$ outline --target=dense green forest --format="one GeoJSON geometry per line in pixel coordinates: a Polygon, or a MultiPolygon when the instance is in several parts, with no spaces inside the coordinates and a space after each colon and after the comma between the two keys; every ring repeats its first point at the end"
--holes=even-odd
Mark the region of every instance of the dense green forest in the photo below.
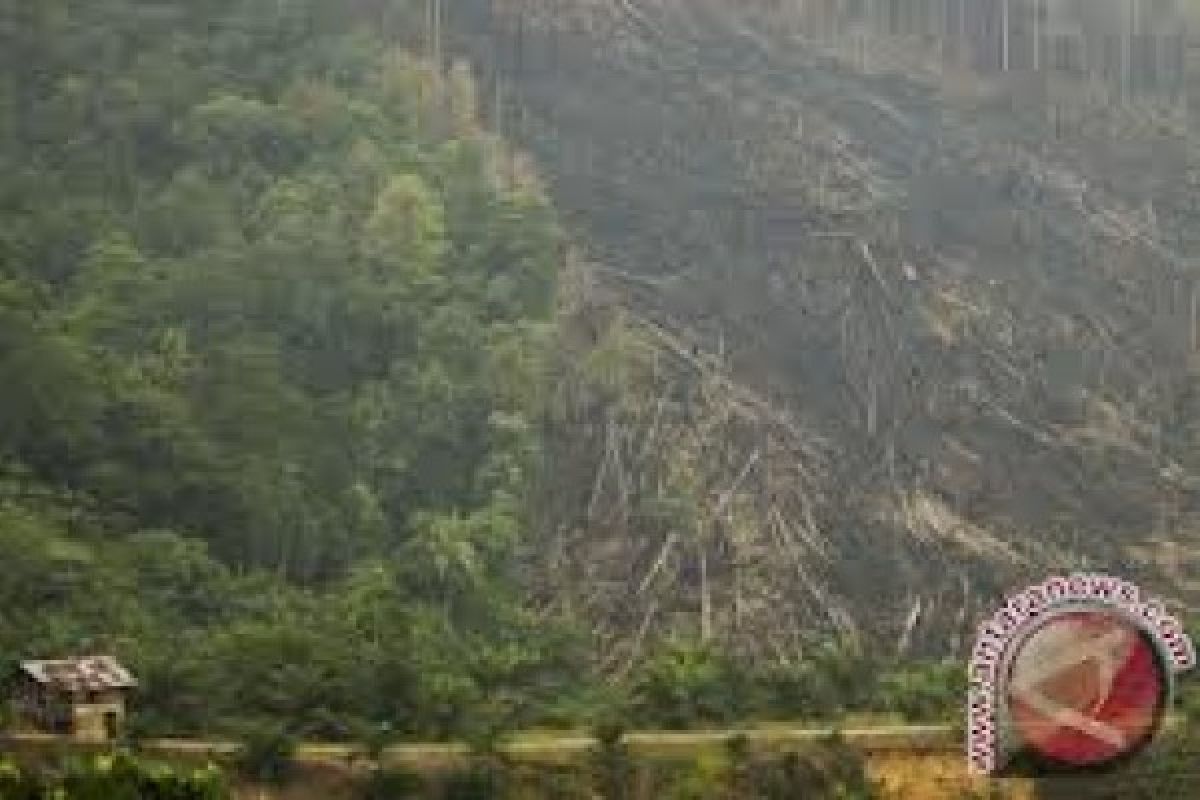
{"type": "MultiPolygon", "coordinates": [[[[116,652],[140,673],[142,720],[151,729],[196,730],[255,714],[300,725],[310,734],[335,735],[352,719],[387,719],[427,734],[456,728],[469,708],[511,706],[513,684],[554,692],[570,640],[521,606],[514,580],[525,494],[538,459],[533,431],[562,244],[549,205],[501,144],[478,129],[470,76],[462,69],[439,71],[394,48],[368,13],[325,2],[117,2],[6,4],[3,22],[3,211],[0,227],[0,368],[3,377],[2,452],[0,648],[7,659],[99,648],[116,652]]],[[[375,4],[402,24],[404,5],[375,4]]]]}
{"type": "Polygon", "coordinates": [[[540,544],[537,499],[548,491],[545,428],[552,415],[554,370],[570,360],[556,314],[562,279],[569,271],[567,239],[529,163],[481,125],[471,72],[412,49],[423,35],[423,3],[230,0],[48,0],[0,7],[0,545],[0,666],[9,671],[19,659],[105,650],[127,662],[140,679],[133,727],[139,733],[243,733],[268,727],[311,738],[472,735],[532,724],[591,724],[604,717],[679,726],[757,716],[818,717],[853,709],[892,710],[927,719],[957,706],[960,675],[954,666],[884,671],[851,648],[827,641],[802,664],[764,666],[686,638],[649,648],[637,668],[616,678],[599,670],[591,629],[560,606],[537,602],[525,566],[540,544]]]}

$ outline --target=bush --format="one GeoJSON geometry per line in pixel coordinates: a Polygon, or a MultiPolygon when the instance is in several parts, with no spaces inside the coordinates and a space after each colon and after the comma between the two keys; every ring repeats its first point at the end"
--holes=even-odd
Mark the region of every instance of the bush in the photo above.
{"type": "Polygon", "coordinates": [[[965,669],[958,663],[937,663],[898,667],[884,673],[880,679],[879,710],[899,712],[908,721],[932,721],[960,717],[967,690],[965,669]]]}
{"type": "Polygon", "coordinates": [[[795,666],[772,665],[758,670],[755,681],[756,687],[755,710],[760,713],[779,718],[802,718],[806,719],[827,718],[835,716],[841,705],[841,700],[833,689],[827,677],[813,663],[803,663],[795,666]]]}
{"type": "Polygon", "coordinates": [[[442,800],[497,800],[505,795],[508,784],[508,770],[503,764],[493,759],[474,760],[467,767],[450,772],[446,777],[442,787],[442,800]]]}
{"type": "Polygon", "coordinates": [[[364,784],[363,795],[364,800],[404,800],[408,798],[414,798],[423,797],[423,782],[420,776],[406,770],[391,768],[374,768],[364,784]]]}
{"type": "Polygon", "coordinates": [[[50,772],[40,773],[18,766],[10,761],[0,761],[0,797],[4,800],[43,800],[47,798],[63,798],[67,800],[226,800],[231,796],[220,770],[213,766],[195,769],[175,767],[162,763],[140,760],[125,752],[113,756],[104,755],[67,761],[60,774],[50,772]]]}
{"type": "Polygon", "coordinates": [[[751,786],[747,795],[764,800],[792,800],[799,797],[845,800],[877,800],[881,795],[868,776],[863,756],[835,736],[820,744],[800,752],[790,752],[781,756],[752,758],[752,768],[745,772],[751,786]]]}
{"type": "Polygon", "coordinates": [[[100,756],[70,764],[64,776],[61,788],[66,797],[72,800],[221,800],[228,797],[220,771],[214,767],[192,770],[182,769],[159,763],[141,761],[127,754],[120,754],[114,757],[100,756]]]}
{"type": "Polygon", "coordinates": [[[284,728],[268,725],[266,726],[248,728],[243,735],[243,744],[237,759],[237,766],[240,773],[250,779],[270,784],[284,783],[294,768],[294,758],[297,742],[284,728]]]}
{"type": "Polygon", "coordinates": [[[611,720],[598,725],[593,734],[598,743],[591,755],[590,768],[594,789],[606,800],[622,800],[630,795],[634,770],[632,757],[624,740],[625,728],[619,721],[611,720]]]}
{"type": "Polygon", "coordinates": [[[686,728],[701,724],[715,725],[727,723],[746,712],[750,687],[740,670],[720,652],[706,645],[689,643],[675,643],[667,647],[644,666],[633,687],[633,711],[639,721],[675,728],[686,728]]]}
{"type": "Polygon", "coordinates": [[[358,732],[358,738],[362,745],[364,755],[378,765],[388,748],[398,740],[399,736],[391,724],[386,722],[376,725],[362,726],[358,732]]]}
{"type": "Polygon", "coordinates": [[[666,800],[704,800],[728,796],[721,790],[729,781],[729,763],[720,755],[709,753],[701,753],[689,762],[680,765],[673,770],[666,785],[660,788],[656,796],[666,800]]]}
{"type": "Polygon", "coordinates": [[[594,798],[593,785],[587,772],[573,765],[556,765],[540,764],[521,767],[514,771],[514,783],[508,796],[514,800],[578,800],[582,798],[594,798]]]}
{"type": "Polygon", "coordinates": [[[0,759],[0,798],[7,800],[40,800],[44,797],[47,790],[40,779],[30,771],[24,770],[8,759],[0,759]]]}

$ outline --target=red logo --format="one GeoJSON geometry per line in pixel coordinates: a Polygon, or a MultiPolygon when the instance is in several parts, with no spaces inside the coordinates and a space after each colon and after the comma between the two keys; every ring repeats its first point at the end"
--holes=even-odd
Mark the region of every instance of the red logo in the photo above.
{"type": "Polygon", "coordinates": [[[1050,617],[1019,642],[1010,663],[1005,691],[1014,732],[1035,755],[1066,767],[1097,767],[1134,753],[1152,738],[1161,720],[1169,691],[1170,672],[1147,633],[1119,612],[1089,609],[1061,612],[1050,617]]]}

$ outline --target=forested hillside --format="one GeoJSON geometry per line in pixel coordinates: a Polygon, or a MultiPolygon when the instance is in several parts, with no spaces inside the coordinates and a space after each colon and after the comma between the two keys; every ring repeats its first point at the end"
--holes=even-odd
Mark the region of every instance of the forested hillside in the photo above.
{"type": "MultiPolygon", "coordinates": [[[[530,163],[479,122],[476,81],[446,50],[430,3],[231,0],[51,0],[0,7],[0,385],[0,665],[8,675],[18,659],[106,651],[127,662],[139,678],[133,732],[358,739],[479,734],[534,723],[585,724],[608,716],[676,726],[754,714],[818,716],[853,706],[936,714],[956,695],[953,670],[896,672],[875,695],[860,657],[832,642],[786,666],[686,636],[663,638],[615,672],[603,627],[542,576],[555,557],[555,532],[570,515],[621,508],[592,491],[593,477],[570,472],[574,443],[590,446],[595,434],[577,415],[629,396],[627,379],[645,366],[619,347],[620,331],[595,304],[588,271],[573,263],[560,225],[530,163]]],[[[670,460],[669,443],[645,442],[654,460],[670,460]]],[[[681,493],[662,515],[692,513],[681,493]]]]}
{"type": "Polygon", "coordinates": [[[19,658],[103,649],[117,653],[141,675],[141,725],[179,732],[257,715],[289,721],[315,735],[343,735],[352,720],[387,720],[430,736],[460,726],[467,710],[508,714],[505,686],[536,686],[555,649],[555,629],[524,611],[512,574],[520,551],[547,339],[564,249],[552,212],[528,167],[477,124],[473,81],[464,69],[439,70],[397,46],[417,14],[395,3],[66,1],[4,4],[0,24],[0,175],[0,565],[0,650],[6,669],[19,658]]]}
{"type": "Polygon", "coordinates": [[[0,4],[0,667],[24,658],[103,650],[126,660],[141,679],[134,719],[141,732],[242,733],[267,727],[315,738],[481,735],[521,725],[626,721],[677,726],[757,716],[814,717],[867,709],[931,718],[959,705],[955,665],[889,667],[898,658],[955,656],[983,607],[1024,579],[1078,566],[1116,570],[1183,604],[1195,598],[1198,322],[1196,125],[1178,83],[1140,81],[1137,100],[1076,76],[982,75],[920,57],[958,52],[944,41],[870,30],[851,18],[818,36],[794,4],[753,0],[45,0],[0,4]]]}

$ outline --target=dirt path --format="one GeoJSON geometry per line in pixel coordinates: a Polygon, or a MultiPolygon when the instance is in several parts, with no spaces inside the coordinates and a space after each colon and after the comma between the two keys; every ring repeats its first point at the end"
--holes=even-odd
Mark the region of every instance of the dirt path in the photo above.
{"type": "MultiPolygon", "coordinates": [[[[798,745],[820,741],[837,733],[850,744],[866,752],[927,751],[958,752],[961,738],[950,725],[890,725],[876,727],[835,728],[831,727],[781,727],[688,731],[641,731],[629,733],[624,740],[635,754],[658,756],[687,754],[743,737],[754,743],[775,746],[798,745]]],[[[579,756],[598,745],[592,736],[578,732],[532,732],[519,734],[505,740],[499,748],[513,757],[535,761],[544,759],[557,760],[579,756]]],[[[398,765],[423,766],[466,758],[472,751],[462,743],[403,743],[388,747],[383,761],[398,765]]],[[[238,744],[228,741],[163,739],[144,742],[141,747],[148,752],[193,757],[229,758],[237,752],[238,744]]],[[[361,746],[347,744],[305,743],[297,748],[296,757],[300,762],[349,763],[364,758],[361,746]]],[[[28,743],[60,741],[55,737],[17,737],[28,743]]]]}

